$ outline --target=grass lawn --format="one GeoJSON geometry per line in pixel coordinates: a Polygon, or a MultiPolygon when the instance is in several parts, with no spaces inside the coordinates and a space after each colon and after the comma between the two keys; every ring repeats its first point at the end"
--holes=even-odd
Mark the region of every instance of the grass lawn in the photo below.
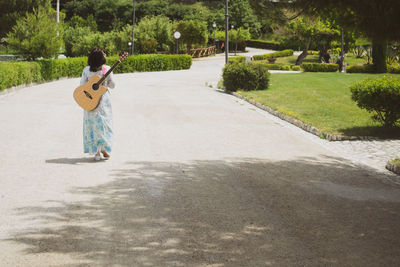
{"type": "MultiPolygon", "coordinates": [[[[351,100],[351,94],[349,87],[356,82],[368,78],[375,78],[382,77],[382,74],[354,74],[332,73],[300,73],[298,74],[271,74],[270,89],[261,91],[239,92],[243,96],[254,99],[256,101],[314,126],[323,132],[333,134],[339,134],[355,136],[372,136],[384,138],[400,138],[400,126],[393,129],[387,129],[372,121],[370,113],[357,107],[356,103],[351,100]]],[[[400,78],[400,75],[392,75],[395,76],[400,78]]]]}

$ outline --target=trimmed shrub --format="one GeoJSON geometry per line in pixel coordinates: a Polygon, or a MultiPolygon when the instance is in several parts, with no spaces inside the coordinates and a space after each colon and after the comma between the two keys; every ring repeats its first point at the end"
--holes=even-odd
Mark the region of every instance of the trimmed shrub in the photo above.
{"type": "Polygon", "coordinates": [[[293,50],[289,49],[287,50],[279,51],[272,53],[261,55],[257,55],[253,56],[253,59],[256,60],[265,60],[270,58],[274,58],[283,57],[292,56],[294,52],[293,50]]]}
{"type": "Polygon", "coordinates": [[[352,65],[347,67],[346,70],[347,73],[374,73],[374,69],[373,65],[369,64],[365,65],[352,65]]]}
{"type": "Polygon", "coordinates": [[[268,88],[269,80],[270,75],[266,66],[262,64],[235,63],[234,63],[232,64],[228,64],[224,67],[223,72],[223,85],[227,91],[234,91],[241,90],[245,91],[256,90],[263,90],[268,88]]]}
{"type": "MultiPolygon", "coordinates": [[[[175,70],[190,69],[192,62],[192,57],[188,55],[171,55],[153,54],[151,55],[142,55],[130,56],[117,67],[114,71],[114,73],[127,73],[136,72],[159,71],[175,70]]],[[[107,64],[112,65],[120,57],[108,57],[107,60],[107,64]]]]}
{"type": "Polygon", "coordinates": [[[305,72],[336,72],[340,69],[339,68],[338,64],[322,63],[303,63],[301,66],[305,72]]]}
{"type": "Polygon", "coordinates": [[[41,72],[43,79],[47,81],[61,78],[62,77],[79,77],[82,73],[83,68],[87,65],[87,57],[80,57],[78,58],[52,59],[46,59],[38,61],[41,66],[41,72]]]}
{"type": "MultiPolygon", "coordinates": [[[[87,64],[87,57],[81,57],[77,58],[55,59],[45,59],[33,62],[14,62],[0,63],[0,90],[23,84],[28,84],[34,82],[49,81],[63,77],[80,77],[83,69],[87,64]]],[[[160,71],[175,70],[190,69],[192,62],[192,58],[188,55],[170,55],[155,54],[151,55],[141,55],[129,57],[114,70],[114,73],[123,73],[151,71],[160,71]]],[[[107,58],[107,64],[112,65],[120,58],[115,56],[107,58]]]]}
{"type": "Polygon", "coordinates": [[[302,71],[302,68],[300,66],[296,65],[295,65],[290,68],[294,71],[302,71]]]}
{"type": "Polygon", "coordinates": [[[0,91],[4,89],[23,84],[29,84],[33,82],[39,82],[43,80],[40,70],[40,65],[35,62],[0,62],[0,91]]]}
{"type": "Polygon", "coordinates": [[[244,63],[246,61],[246,57],[244,56],[236,56],[238,57],[233,57],[229,58],[229,62],[231,62],[244,63]]]}
{"type": "Polygon", "coordinates": [[[290,65],[272,64],[267,63],[267,61],[254,61],[249,64],[257,65],[261,65],[265,66],[268,70],[290,70],[290,65]]]}
{"type": "Polygon", "coordinates": [[[365,109],[369,112],[374,113],[372,119],[381,123],[386,126],[394,126],[400,118],[400,78],[384,77],[377,79],[369,79],[358,82],[351,86],[350,88],[352,95],[352,100],[355,101],[360,108],[365,109]]]}
{"type": "Polygon", "coordinates": [[[396,74],[400,74],[400,65],[389,65],[388,68],[388,72],[391,73],[396,74]]]}
{"type": "Polygon", "coordinates": [[[319,51],[309,50],[308,50],[307,54],[310,55],[318,55],[321,53],[319,51]]]}
{"type": "Polygon", "coordinates": [[[249,40],[247,41],[246,42],[247,46],[250,47],[257,48],[275,50],[280,50],[280,45],[278,42],[274,42],[259,40],[249,40]]]}

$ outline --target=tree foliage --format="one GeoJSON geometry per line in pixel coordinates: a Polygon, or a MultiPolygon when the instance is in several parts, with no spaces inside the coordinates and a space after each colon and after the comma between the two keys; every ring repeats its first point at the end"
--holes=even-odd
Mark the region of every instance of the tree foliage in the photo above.
{"type": "MultiPolygon", "coordinates": [[[[156,45],[155,49],[159,51],[168,51],[174,47],[173,32],[173,27],[172,23],[169,18],[161,15],[157,16],[151,17],[145,17],[139,22],[135,28],[135,41],[142,42],[147,42],[152,40],[156,41],[156,45]]],[[[149,45],[152,43],[148,43],[149,45]]]]}
{"type": "Polygon", "coordinates": [[[370,0],[366,1],[354,0],[297,0],[294,6],[304,11],[315,15],[316,10],[320,16],[326,16],[331,14],[333,10],[336,14],[337,23],[348,29],[353,29],[361,32],[367,37],[371,39],[373,44],[373,61],[376,72],[386,72],[386,67],[387,45],[389,41],[393,41],[400,40],[400,33],[398,30],[400,26],[400,1],[396,0],[370,0]]]}
{"type": "Polygon", "coordinates": [[[251,35],[249,30],[247,29],[240,28],[238,29],[234,29],[229,31],[229,38],[231,42],[235,43],[235,53],[236,55],[238,43],[241,43],[251,39],[251,35]]]}
{"type": "Polygon", "coordinates": [[[24,0],[12,1],[2,0],[0,3],[0,38],[5,37],[7,33],[11,31],[12,28],[15,24],[18,19],[26,14],[26,12],[32,12],[33,8],[37,8],[44,5],[49,4],[50,0],[24,0]]]}
{"type": "Polygon", "coordinates": [[[229,4],[230,24],[234,25],[235,28],[240,28],[240,27],[244,28],[249,29],[251,33],[254,37],[258,37],[260,33],[261,24],[258,19],[250,5],[249,0],[230,0],[229,4]]]}
{"type": "Polygon", "coordinates": [[[208,40],[207,27],[206,23],[201,21],[195,20],[190,20],[186,21],[184,20],[177,23],[176,30],[180,32],[181,36],[180,40],[185,44],[186,44],[188,50],[194,46],[205,46],[208,40]]]}
{"type": "Polygon", "coordinates": [[[57,56],[63,43],[62,41],[63,29],[61,25],[56,22],[56,12],[47,5],[43,7],[34,8],[32,13],[26,13],[26,16],[18,19],[11,32],[7,35],[9,46],[19,53],[20,55],[33,60],[39,57],[50,58],[57,56]]]}

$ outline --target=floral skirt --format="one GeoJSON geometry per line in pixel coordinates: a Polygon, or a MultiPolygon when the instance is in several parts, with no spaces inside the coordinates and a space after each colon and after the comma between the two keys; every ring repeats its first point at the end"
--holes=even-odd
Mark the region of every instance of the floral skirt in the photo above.
{"type": "Polygon", "coordinates": [[[91,111],[84,111],[83,128],[83,133],[84,153],[88,153],[92,155],[100,151],[104,150],[111,153],[112,147],[113,136],[112,123],[112,108],[111,104],[110,93],[107,91],[102,97],[99,104],[97,108],[91,111]]]}

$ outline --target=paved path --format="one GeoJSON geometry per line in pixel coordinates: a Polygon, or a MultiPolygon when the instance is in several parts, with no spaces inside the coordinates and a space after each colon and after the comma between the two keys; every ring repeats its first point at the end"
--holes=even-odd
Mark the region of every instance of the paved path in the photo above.
{"type": "Polygon", "coordinates": [[[116,74],[117,88],[112,92],[116,143],[110,162],[96,162],[82,154],[81,128],[83,112],[72,102],[72,92],[79,79],[63,80],[23,89],[0,97],[0,150],[2,154],[0,166],[0,266],[332,266],[398,266],[400,262],[400,187],[396,176],[352,163],[345,159],[311,136],[233,97],[206,86],[206,82],[218,80],[223,63],[223,57],[216,57],[209,61],[197,60],[190,70],[153,73],[116,74]]]}

